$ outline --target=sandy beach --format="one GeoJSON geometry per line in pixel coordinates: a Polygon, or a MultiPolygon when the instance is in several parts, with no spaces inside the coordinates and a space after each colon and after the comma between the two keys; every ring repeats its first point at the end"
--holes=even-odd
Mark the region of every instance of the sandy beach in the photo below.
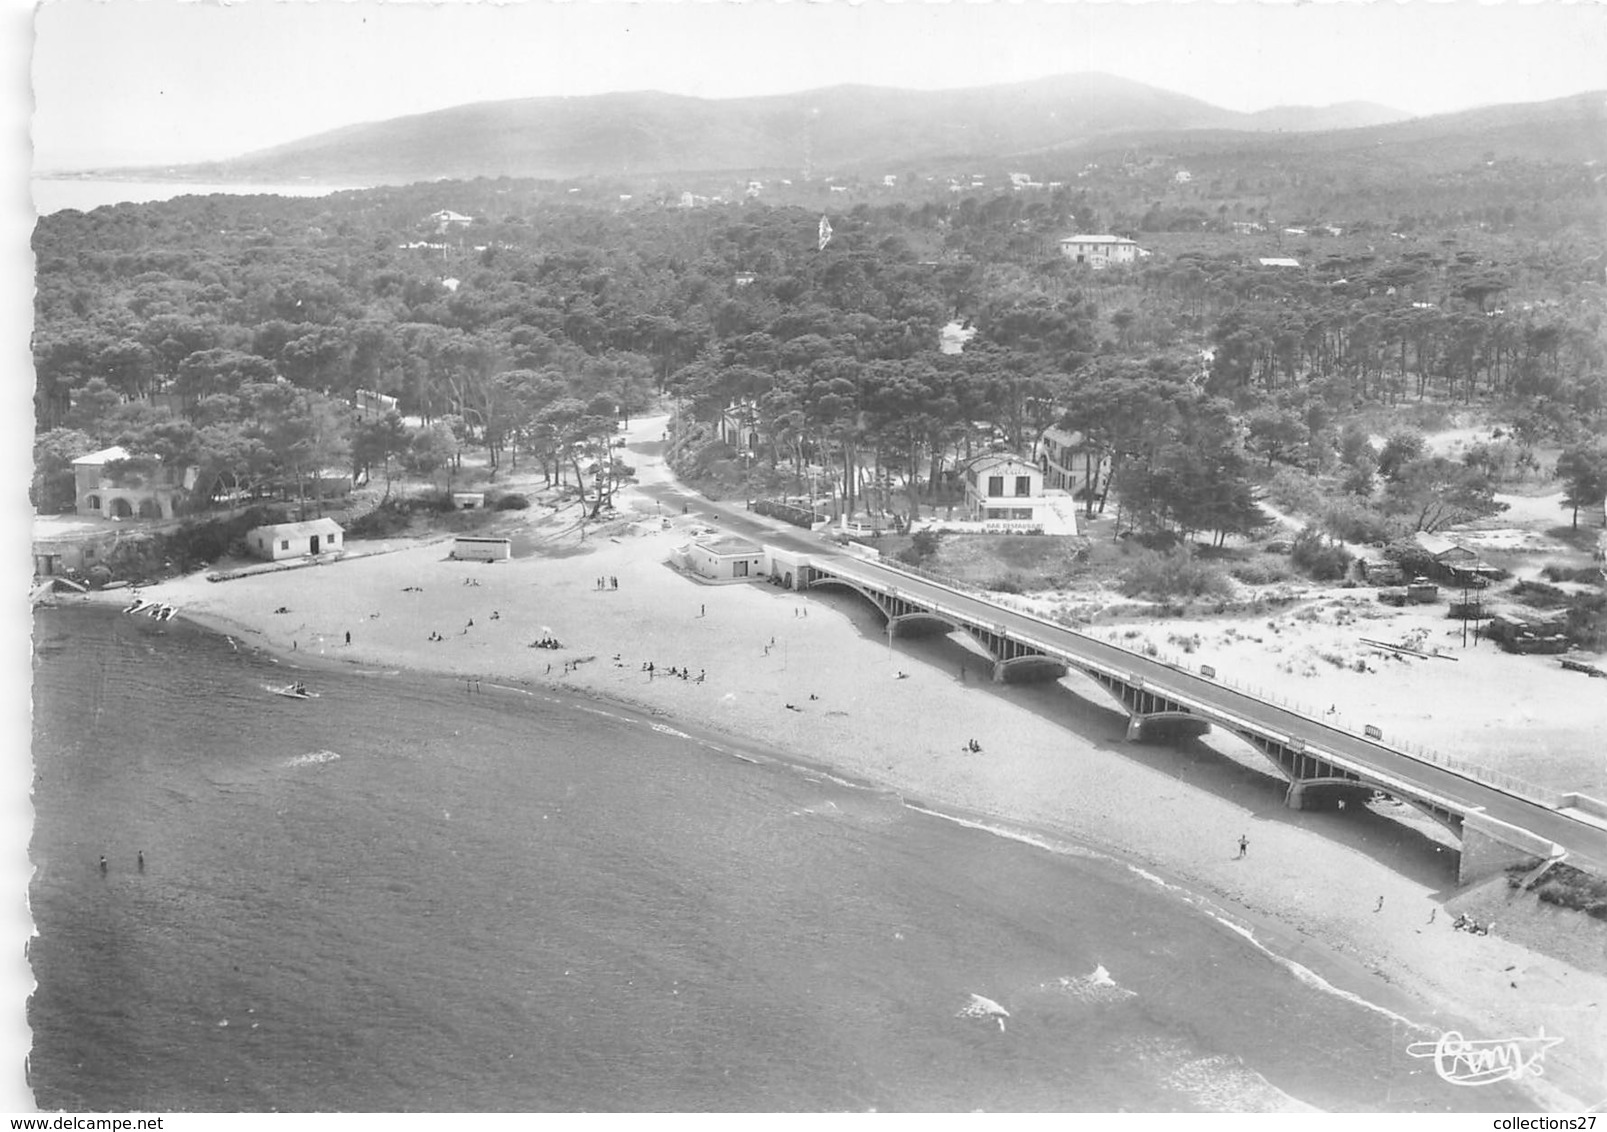
{"type": "MultiPolygon", "coordinates": [[[[141,596],[175,604],[181,613],[291,660],[454,674],[490,685],[562,687],[632,705],[690,731],[725,736],[894,790],[912,802],[1089,845],[1193,893],[1280,953],[1344,990],[1434,1027],[1456,1025],[1472,1038],[1563,1035],[1533,1085],[1555,1110],[1600,1104],[1607,1071],[1607,934],[1600,923],[1510,897],[1503,881],[1457,890],[1447,837],[1425,821],[1396,821],[1376,813],[1290,812],[1281,789],[1233,739],[1216,736],[1181,749],[1125,743],[1123,717],[1093,684],[1073,675],[1056,685],[1004,686],[987,681],[985,659],[957,639],[888,640],[874,611],[848,595],[798,594],[761,584],[706,585],[666,564],[693,526],[715,522],[708,508],[660,522],[655,501],[635,489],[619,497],[621,519],[549,542],[544,553],[489,565],[451,561],[447,538],[331,563],[213,583],[200,574],[146,588],[141,596]],[[1498,924],[1488,937],[1449,927],[1459,909],[1498,924]],[[549,634],[563,643],[558,651],[529,646],[549,634]],[[1417,1018],[1413,1000],[1440,1014],[1417,1018]]],[[[1322,662],[1323,630],[1397,640],[1414,614],[1367,620],[1363,590],[1286,608],[1268,623],[1159,621],[1135,627],[1167,653],[1169,636],[1201,638],[1186,659],[1235,669],[1242,684],[1279,688],[1287,700],[1321,706],[1449,753],[1476,755],[1525,778],[1575,777],[1563,786],[1601,792],[1602,762],[1588,737],[1607,733],[1601,684],[1578,676],[1565,713],[1550,708],[1559,693],[1554,658],[1498,656],[1488,644],[1450,660],[1391,661],[1358,645],[1376,676],[1322,662]],[[1450,720],[1433,708],[1433,680],[1496,681],[1504,700],[1450,720]],[[1563,760],[1525,759],[1537,749],[1563,760]]],[[[665,482],[652,454],[663,421],[642,420],[630,434],[644,483],[665,482]]],[[[1450,622],[1439,621],[1434,642],[1449,646],[1450,622]]],[[[127,590],[89,599],[127,602],[127,590]]]]}

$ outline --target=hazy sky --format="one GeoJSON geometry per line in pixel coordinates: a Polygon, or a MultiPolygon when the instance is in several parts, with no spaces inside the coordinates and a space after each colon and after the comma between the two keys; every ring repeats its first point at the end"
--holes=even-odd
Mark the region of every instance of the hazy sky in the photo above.
{"type": "Polygon", "coordinates": [[[172,0],[50,0],[38,10],[34,62],[36,164],[43,169],[99,163],[178,161],[230,156],[338,126],[488,99],[652,89],[710,97],[791,91],[847,82],[926,88],[957,87],[1085,70],[1107,71],[1245,111],[1271,105],[1369,99],[1423,114],[1500,101],[1529,101],[1607,87],[1607,5],[1598,0],[1571,3],[1361,2],[1286,4],[1153,1],[1148,3],[770,0],[644,0],[438,4],[329,0],[244,0],[226,5],[172,0]]]}

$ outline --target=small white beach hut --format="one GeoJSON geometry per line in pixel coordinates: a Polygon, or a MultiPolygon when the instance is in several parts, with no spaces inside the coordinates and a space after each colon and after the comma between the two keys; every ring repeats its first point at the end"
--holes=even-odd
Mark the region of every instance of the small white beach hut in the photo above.
{"type": "Polygon", "coordinates": [[[746,540],[729,536],[708,535],[694,540],[687,551],[687,562],[691,569],[704,577],[718,581],[745,580],[763,574],[764,554],[760,547],[746,540]]]}
{"type": "Polygon", "coordinates": [[[453,543],[452,558],[462,560],[493,561],[511,559],[511,539],[494,537],[456,536],[453,543]]]}
{"type": "Polygon", "coordinates": [[[250,529],[246,534],[247,548],[254,556],[271,560],[277,560],[314,555],[344,549],[344,531],[334,520],[327,518],[263,526],[250,529]]]}

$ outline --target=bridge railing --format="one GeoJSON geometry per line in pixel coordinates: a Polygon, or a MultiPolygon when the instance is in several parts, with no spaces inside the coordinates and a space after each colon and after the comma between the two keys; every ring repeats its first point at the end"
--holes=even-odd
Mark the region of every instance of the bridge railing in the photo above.
{"type": "MultiPolygon", "coordinates": [[[[1219,674],[1208,679],[1326,726],[1345,731],[1374,744],[1418,760],[1450,770],[1476,781],[1551,808],[1560,807],[1563,791],[1536,783],[1511,774],[1451,756],[1430,747],[1407,740],[1380,741],[1365,734],[1365,724],[1356,727],[1342,712],[1322,712],[1309,705],[1258,685],[1243,684],[1219,674]]],[[[1189,672],[1189,665],[1173,655],[1158,651],[1156,655],[1140,654],[1189,672]]],[[[1135,651],[1113,640],[1109,642],[1129,652],[1135,651]]]]}
{"type": "MultiPolygon", "coordinates": [[[[1340,712],[1327,713],[1263,687],[1242,684],[1230,678],[1214,675],[1205,678],[1326,726],[1345,731],[1384,748],[1454,772],[1481,783],[1554,809],[1561,806],[1563,791],[1535,783],[1514,775],[1450,756],[1424,745],[1404,740],[1382,742],[1365,735],[1365,724],[1354,726],[1340,712]]],[[[1092,637],[1076,627],[1057,624],[1016,603],[1003,600],[976,586],[912,564],[881,558],[875,563],[884,568],[927,580],[1074,634],[1092,637]]],[[[1157,649],[1154,653],[1138,651],[1124,645],[1116,633],[1101,641],[1134,655],[1167,664],[1193,676],[1194,668],[1177,656],[1157,649]]]]}
{"type": "Polygon", "coordinates": [[[917,577],[989,601],[987,592],[971,583],[915,565],[883,556],[875,560],[875,564],[883,568],[917,577]]]}

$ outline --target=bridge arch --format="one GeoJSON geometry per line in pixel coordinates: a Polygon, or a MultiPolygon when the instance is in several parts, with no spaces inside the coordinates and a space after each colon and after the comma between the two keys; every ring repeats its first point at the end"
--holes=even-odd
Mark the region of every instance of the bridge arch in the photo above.
{"type": "Polygon", "coordinates": [[[892,618],[879,595],[855,583],[830,575],[817,575],[807,583],[807,589],[816,589],[828,587],[838,587],[853,592],[866,599],[886,621],[891,622],[892,618]]]}
{"type": "Polygon", "coordinates": [[[1214,681],[1215,673],[1202,666],[1199,675],[1180,665],[1146,659],[1116,644],[1117,655],[1084,633],[1085,643],[1055,634],[1066,631],[1046,622],[1041,629],[1024,623],[1018,611],[1006,611],[987,599],[955,587],[938,587],[872,562],[810,560],[796,574],[801,589],[834,586],[859,594],[880,613],[889,633],[966,632],[994,658],[994,675],[1003,680],[1006,672],[1067,674],[1074,669],[1101,686],[1129,720],[1129,738],[1147,738],[1177,730],[1205,730],[1213,723],[1254,747],[1288,786],[1288,805],[1299,809],[1308,798],[1319,805],[1332,798],[1364,797],[1376,790],[1423,813],[1467,845],[1481,830],[1474,801],[1483,796],[1440,778],[1424,777],[1372,756],[1341,728],[1287,711],[1262,713],[1256,705],[1260,697],[1223,698],[1200,689],[1201,681],[1214,681]]]}
{"type": "Polygon", "coordinates": [[[894,635],[911,637],[945,635],[954,632],[958,627],[949,619],[937,614],[920,611],[914,611],[890,617],[890,624],[894,635]]]}
{"type": "Polygon", "coordinates": [[[1029,654],[995,661],[994,675],[995,681],[1013,683],[1057,680],[1069,671],[1069,665],[1057,658],[1041,654],[1029,654]]]}

